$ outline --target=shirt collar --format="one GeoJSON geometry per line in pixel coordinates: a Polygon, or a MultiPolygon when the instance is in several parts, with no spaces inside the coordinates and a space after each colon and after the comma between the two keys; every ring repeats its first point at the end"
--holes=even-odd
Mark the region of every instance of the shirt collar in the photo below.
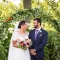
{"type": "Polygon", "coordinates": [[[39,30],[40,32],[41,28],[42,27],[39,28],[35,30],[39,30]]]}

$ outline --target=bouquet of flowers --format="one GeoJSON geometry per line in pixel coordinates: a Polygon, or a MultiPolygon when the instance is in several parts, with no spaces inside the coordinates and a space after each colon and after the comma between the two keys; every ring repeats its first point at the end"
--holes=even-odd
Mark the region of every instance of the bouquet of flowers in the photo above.
{"type": "Polygon", "coordinates": [[[20,48],[24,50],[28,50],[26,49],[29,48],[32,44],[32,43],[31,39],[26,39],[23,41],[17,41],[18,44],[18,48],[20,48]]]}

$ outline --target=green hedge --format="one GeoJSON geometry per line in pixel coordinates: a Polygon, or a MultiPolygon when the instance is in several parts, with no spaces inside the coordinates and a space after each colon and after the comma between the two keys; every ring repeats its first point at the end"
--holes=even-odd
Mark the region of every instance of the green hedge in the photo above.
{"type": "Polygon", "coordinates": [[[9,31],[12,31],[8,29],[10,28],[14,28],[14,23],[17,23],[15,22],[20,21],[20,18],[22,20],[26,18],[27,17],[28,17],[32,20],[36,17],[40,17],[41,18],[44,25],[44,27],[48,32],[49,37],[48,38],[48,42],[45,48],[45,60],[60,60],[60,49],[59,51],[60,47],[60,31],[59,33],[60,29],[59,27],[60,25],[59,20],[57,20],[50,16],[52,15],[48,14],[46,13],[48,12],[43,12],[45,11],[40,8],[41,9],[37,8],[34,8],[36,9],[21,10],[20,10],[17,12],[13,14],[9,17],[4,18],[4,20],[1,20],[0,27],[0,60],[7,60],[8,55],[8,51],[11,37],[12,33],[9,31]],[[12,18],[12,19],[11,20],[11,18],[12,18]],[[6,22],[6,20],[7,20],[7,21],[6,22]],[[47,25],[48,25],[48,26],[47,27],[47,25]]]}

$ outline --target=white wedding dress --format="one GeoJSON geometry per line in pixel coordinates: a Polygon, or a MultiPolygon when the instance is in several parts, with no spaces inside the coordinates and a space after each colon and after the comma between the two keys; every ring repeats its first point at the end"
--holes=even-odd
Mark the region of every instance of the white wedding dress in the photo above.
{"type": "Polygon", "coordinates": [[[17,32],[14,32],[13,36],[12,36],[10,45],[9,49],[8,60],[31,60],[30,55],[29,49],[28,49],[25,51],[20,48],[13,47],[12,42],[12,40],[20,39],[21,41],[25,39],[26,38],[28,38],[28,32],[24,33],[26,34],[21,34],[16,31],[17,32]]]}

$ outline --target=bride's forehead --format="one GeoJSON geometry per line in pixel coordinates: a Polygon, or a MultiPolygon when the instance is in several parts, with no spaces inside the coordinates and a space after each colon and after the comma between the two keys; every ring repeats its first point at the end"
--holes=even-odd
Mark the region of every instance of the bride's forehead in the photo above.
{"type": "Polygon", "coordinates": [[[25,24],[28,25],[27,21],[25,24]]]}

